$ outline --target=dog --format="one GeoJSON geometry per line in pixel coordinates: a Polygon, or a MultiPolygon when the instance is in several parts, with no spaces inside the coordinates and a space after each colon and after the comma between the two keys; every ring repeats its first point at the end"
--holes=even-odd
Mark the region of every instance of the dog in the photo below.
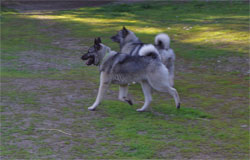
{"type": "MultiPolygon", "coordinates": [[[[175,68],[174,66],[175,58],[175,54],[173,50],[173,49],[170,48],[170,39],[168,35],[164,33],[159,33],[161,34],[156,35],[154,44],[158,51],[159,52],[162,63],[168,68],[169,72],[170,85],[173,87],[174,85],[174,72],[175,68]]],[[[133,56],[138,55],[138,54],[140,50],[145,44],[141,42],[134,32],[123,27],[117,34],[111,37],[111,40],[115,42],[119,43],[120,47],[120,51],[121,53],[125,53],[133,56]]]]}
{"type": "Polygon", "coordinates": [[[119,99],[126,101],[126,95],[127,90],[122,88],[129,83],[133,82],[137,82],[141,84],[142,88],[145,98],[145,102],[143,106],[136,111],[141,112],[146,111],[150,104],[152,100],[151,92],[151,88],[161,92],[167,92],[174,97],[175,103],[178,110],[180,107],[180,99],[177,91],[170,84],[169,78],[169,74],[168,70],[161,61],[159,53],[157,49],[151,44],[143,45],[140,50],[138,54],[134,56],[113,51],[108,47],[101,43],[101,38],[94,39],[94,45],[89,48],[88,52],[81,57],[82,60],[87,60],[86,64],[99,66],[100,72],[100,84],[97,97],[93,105],[87,108],[93,112],[100,103],[108,87],[111,83],[120,85],[121,88],[119,92],[119,99]]]}

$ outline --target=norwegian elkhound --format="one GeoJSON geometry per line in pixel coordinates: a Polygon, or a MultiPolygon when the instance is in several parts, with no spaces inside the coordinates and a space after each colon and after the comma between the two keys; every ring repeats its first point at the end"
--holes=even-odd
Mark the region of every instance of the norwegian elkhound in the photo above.
{"type": "MultiPolygon", "coordinates": [[[[162,63],[168,68],[169,72],[170,85],[173,87],[174,85],[174,69],[175,55],[173,49],[170,48],[170,39],[168,35],[164,33],[159,33],[161,34],[156,35],[155,40],[155,44],[154,44],[158,51],[159,52],[162,63]]],[[[134,32],[123,27],[117,34],[111,37],[112,40],[120,44],[120,51],[121,53],[125,53],[133,56],[138,54],[140,50],[145,44],[141,42],[134,32]]]]}
{"type": "Polygon", "coordinates": [[[98,93],[96,100],[93,105],[88,108],[90,110],[94,110],[100,103],[110,83],[112,83],[120,85],[119,99],[123,101],[127,101],[127,88],[122,86],[127,86],[127,84],[133,82],[137,82],[141,83],[142,88],[145,98],[145,102],[143,106],[139,109],[136,110],[140,112],[144,111],[148,108],[152,100],[151,91],[151,87],[161,92],[167,92],[174,97],[175,102],[177,108],[180,108],[180,101],[178,93],[175,89],[171,87],[169,79],[169,73],[167,68],[163,64],[160,59],[160,56],[157,49],[151,44],[143,45],[137,55],[133,56],[127,54],[119,53],[113,51],[108,47],[101,43],[101,38],[96,38],[93,46],[89,48],[88,52],[82,56],[82,60],[87,60],[87,65],[93,65],[100,66],[99,68],[101,73],[100,78],[100,85],[98,93]]]}

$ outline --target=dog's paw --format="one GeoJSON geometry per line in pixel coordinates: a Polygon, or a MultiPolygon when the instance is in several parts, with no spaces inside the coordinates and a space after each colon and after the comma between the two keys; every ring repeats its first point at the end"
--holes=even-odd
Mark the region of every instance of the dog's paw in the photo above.
{"type": "Polygon", "coordinates": [[[146,110],[141,108],[139,109],[135,110],[138,112],[145,112],[146,110]]]}
{"type": "Polygon", "coordinates": [[[180,104],[179,102],[176,108],[179,109],[180,109],[180,104]]]}
{"type": "Polygon", "coordinates": [[[133,105],[133,101],[129,99],[125,99],[125,103],[126,102],[130,105],[132,106],[133,105]]]}
{"type": "Polygon", "coordinates": [[[88,108],[89,111],[94,111],[95,109],[95,107],[91,107],[93,106],[89,107],[88,108]]]}

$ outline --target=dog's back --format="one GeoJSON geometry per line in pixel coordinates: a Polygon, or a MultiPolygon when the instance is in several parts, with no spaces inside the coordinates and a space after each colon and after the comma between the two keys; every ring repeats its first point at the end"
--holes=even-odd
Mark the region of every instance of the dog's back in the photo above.
{"type": "Polygon", "coordinates": [[[103,63],[100,68],[100,71],[108,74],[112,80],[113,83],[119,83],[123,84],[130,83],[134,81],[141,81],[141,80],[146,78],[147,72],[151,72],[158,69],[157,68],[157,67],[162,65],[160,58],[160,56],[156,48],[152,45],[145,45],[136,56],[132,56],[127,54],[117,53],[106,60],[103,63]]]}
{"type": "MultiPolygon", "coordinates": [[[[129,54],[130,55],[134,56],[138,55],[142,47],[147,44],[142,43],[136,35],[132,31],[128,30],[124,27],[123,28],[123,29],[119,31],[117,35],[111,37],[112,40],[119,43],[120,45],[120,49],[121,53],[129,54]]],[[[170,73],[171,84],[173,87],[174,83],[174,69],[175,55],[173,51],[170,47],[170,39],[168,35],[164,33],[159,33],[161,34],[156,35],[155,40],[155,47],[157,48],[161,58],[162,63],[164,64],[169,71],[170,73]]]]}

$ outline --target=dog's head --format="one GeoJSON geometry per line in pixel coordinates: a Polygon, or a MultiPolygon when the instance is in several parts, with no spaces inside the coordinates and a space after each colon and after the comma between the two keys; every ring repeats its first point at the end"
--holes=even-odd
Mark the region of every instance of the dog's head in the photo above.
{"type": "Polygon", "coordinates": [[[114,42],[120,43],[120,44],[124,42],[129,34],[129,30],[128,30],[124,27],[119,31],[117,31],[119,32],[115,35],[111,37],[111,40],[114,42]]]}
{"type": "Polygon", "coordinates": [[[87,53],[86,53],[80,58],[83,60],[87,60],[86,64],[89,65],[93,65],[91,64],[97,65],[101,62],[103,55],[102,57],[103,53],[102,54],[103,50],[103,45],[101,43],[101,38],[99,37],[94,39],[94,45],[89,48],[87,53]]]}

